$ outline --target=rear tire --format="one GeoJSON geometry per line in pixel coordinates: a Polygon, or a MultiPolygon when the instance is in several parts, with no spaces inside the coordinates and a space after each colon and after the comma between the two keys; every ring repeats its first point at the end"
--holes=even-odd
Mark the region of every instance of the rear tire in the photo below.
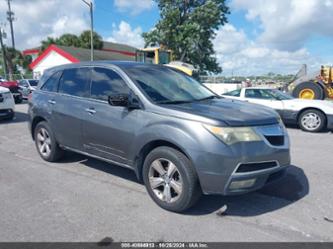
{"type": "Polygon", "coordinates": [[[145,160],[143,168],[143,179],[147,190],[150,196],[154,201],[158,205],[164,209],[175,212],[181,212],[189,208],[195,204],[202,194],[199,184],[196,172],[189,159],[181,152],[173,148],[163,146],[155,149],[149,153],[145,160]]]}
{"type": "Polygon", "coordinates": [[[314,109],[310,109],[310,110],[303,111],[299,116],[298,121],[298,123],[301,129],[308,132],[318,132],[323,130],[326,126],[326,117],[323,113],[319,111],[314,109]]]}
{"type": "Polygon", "coordinates": [[[305,82],[298,84],[294,89],[292,93],[292,94],[295,98],[310,99],[317,99],[321,100],[325,99],[325,95],[326,95],[324,90],[318,83],[308,82],[305,82]]]}
{"type": "Polygon", "coordinates": [[[65,152],[61,149],[56,141],[55,136],[52,130],[47,122],[43,121],[39,123],[38,123],[34,131],[34,138],[36,147],[38,152],[42,158],[46,161],[51,162],[55,162],[59,160],[63,157],[64,153],[65,152]]]}

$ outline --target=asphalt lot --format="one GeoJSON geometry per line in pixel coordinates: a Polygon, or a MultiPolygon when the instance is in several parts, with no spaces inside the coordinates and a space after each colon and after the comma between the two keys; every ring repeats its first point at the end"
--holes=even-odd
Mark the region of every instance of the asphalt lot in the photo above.
{"type": "Polygon", "coordinates": [[[205,196],[196,206],[184,214],[177,214],[165,211],[154,204],[146,192],[144,186],[136,181],[135,175],[132,171],[69,152],[62,162],[53,164],[42,161],[38,155],[27,128],[27,104],[16,105],[17,117],[13,122],[0,122],[0,241],[100,241],[107,238],[117,241],[333,241],[333,134],[329,132],[314,134],[306,133],[294,128],[288,128],[292,145],[292,165],[285,178],[255,193],[235,197],[205,196]],[[228,205],[226,216],[216,215],[223,205],[228,205]]]}

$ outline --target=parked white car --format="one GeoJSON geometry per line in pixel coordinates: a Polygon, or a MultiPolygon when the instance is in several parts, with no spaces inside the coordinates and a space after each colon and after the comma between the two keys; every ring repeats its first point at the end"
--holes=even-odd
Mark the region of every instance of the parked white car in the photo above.
{"type": "Polygon", "coordinates": [[[248,87],[228,92],[222,95],[223,97],[235,99],[263,105],[273,108],[279,113],[285,124],[298,124],[303,131],[316,132],[326,129],[333,129],[333,101],[321,100],[316,100],[298,99],[291,96],[276,89],[257,87],[248,87]]]}
{"type": "Polygon", "coordinates": [[[12,94],[8,88],[2,87],[0,85],[0,120],[7,119],[13,119],[14,117],[15,106],[15,102],[12,94]]]}

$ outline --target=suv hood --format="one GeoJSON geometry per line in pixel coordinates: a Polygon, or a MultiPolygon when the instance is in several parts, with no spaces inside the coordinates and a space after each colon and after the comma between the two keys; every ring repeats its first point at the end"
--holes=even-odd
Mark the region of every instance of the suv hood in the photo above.
{"type": "Polygon", "coordinates": [[[4,87],[0,86],[0,93],[6,93],[10,92],[9,89],[4,87]]]}
{"type": "Polygon", "coordinates": [[[168,108],[192,114],[211,119],[213,119],[226,124],[229,126],[253,126],[268,125],[277,123],[279,116],[276,111],[270,108],[261,105],[253,104],[236,100],[228,99],[213,99],[211,100],[207,100],[188,103],[180,104],[172,104],[168,105],[167,104],[168,108]]]}

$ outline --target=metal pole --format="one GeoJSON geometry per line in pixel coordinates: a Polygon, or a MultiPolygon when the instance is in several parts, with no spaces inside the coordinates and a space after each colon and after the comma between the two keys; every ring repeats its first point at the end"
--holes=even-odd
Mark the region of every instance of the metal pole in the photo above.
{"type": "Polygon", "coordinates": [[[2,29],[0,29],[0,41],[2,53],[3,62],[3,66],[5,79],[7,79],[7,67],[6,58],[6,54],[4,46],[3,41],[2,29]]]}
{"type": "Polygon", "coordinates": [[[92,0],[89,2],[85,1],[87,0],[82,0],[90,9],[90,20],[91,26],[90,31],[91,47],[91,61],[95,60],[94,59],[94,49],[93,44],[94,46],[93,41],[93,5],[92,0]]]}
{"type": "Polygon", "coordinates": [[[93,4],[91,0],[90,5],[90,9],[91,25],[91,61],[95,60],[94,59],[94,49],[93,45],[94,47],[93,40],[93,4]]]}
{"type": "Polygon", "coordinates": [[[15,50],[15,43],[14,34],[13,23],[14,19],[13,15],[14,17],[14,12],[11,11],[11,7],[10,2],[12,0],[7,0],[8,5],[8,9],[7,16],[8,14],[7,20],[8,20],[10,24],[11,34],[12,46],[15,50]]]}

